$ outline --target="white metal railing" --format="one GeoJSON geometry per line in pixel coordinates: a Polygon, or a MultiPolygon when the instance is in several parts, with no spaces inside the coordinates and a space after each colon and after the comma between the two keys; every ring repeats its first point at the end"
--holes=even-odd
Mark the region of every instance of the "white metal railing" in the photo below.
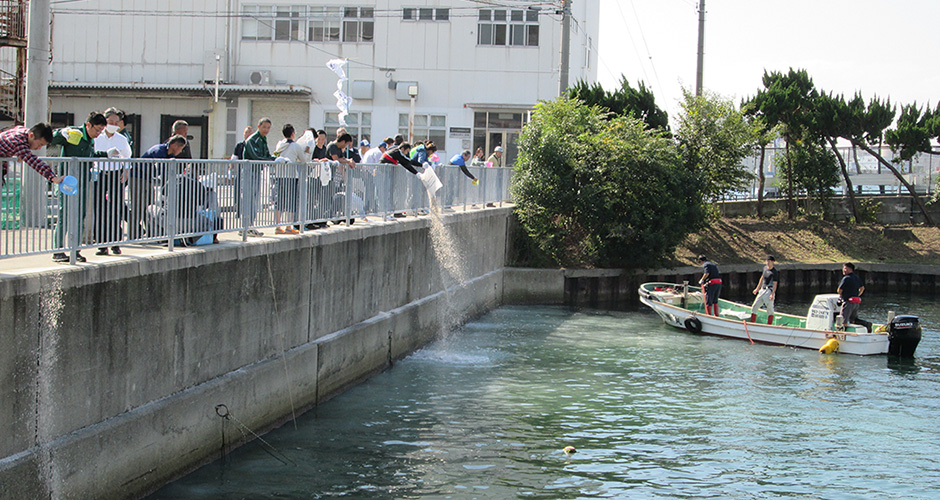
{"type": "Polygon", "coordinates": [[[243,240],[262,228],[280,228],[287,232],[303,232],[320,227],[329,221],[353,223],[356,218],[373,216],[391,220],[395,214],[412,214],[433,209],[471,208],[507,201],[512,168],[467,167],[479,181],[476,185],[455,166],[433,167],[442,185],[432,199],[421,179],[397,165],[360,165],[350,169],[336,162],[300,164],[295,163],[217,160],[43,158],[60,175],[72,175],[78,179],[78,194],[65,196],[20,161],[8,159],[8,172],[0,189],[0,258],[45,253],[66,253],[73,264],[80,249],[117,247],[131,243],[165,244],[171,252],[175,246],[209,243],[221,232],[239,232],[243,240]]]}
{"type": "MultiPolygon", "coordinates": [[[[892,173],[873,156],[860,149],[849,147],[837,147],[839,154],[846,163],[847,171],[856,191],[861,194],[906,194],[906,190],[892,173]]],[[[940,155],[918,154],[911,160],[892,164],[915,189],[919,193],[930,193],[937,189],[937,185],[940,180],[940,155]]],[[[764,152],[765,194],[775,198],[785,190],[775,184],[775,178],[777,167],[773,160],[785,152],[785,147],[767,147],[764,152]]],[[[758,183],[756,179],[744,191],[724,194],[721,199],[757,199],[758,183]]],[[[760,153],[742,159],[741,167],[755,175],[760,164],[760,153]]],[[[887,146],[875,146],[872,148],[888,161],[892,161],[894,155],[887,146]]],[[[835,192],[841,194],[845,192],[845,184],[840,174],[840,184],[836,187],[835,192]]]]}

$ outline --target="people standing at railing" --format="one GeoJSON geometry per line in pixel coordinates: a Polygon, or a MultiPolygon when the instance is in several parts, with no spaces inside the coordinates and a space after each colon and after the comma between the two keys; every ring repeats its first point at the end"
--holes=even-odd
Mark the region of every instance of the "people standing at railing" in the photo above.
{"type": "MultiPolygon", "coordinates": [[[[421,167],[421,163],[414,159],[410,158],[411,144],[404,142],[399,146],[389,148],[383,155],[380,163],[385,164],[398,165],[404,168],[412,174],[417,175],[419,171],[414,167],[421,167]]],[[[390,205],[395,206],[395,199],[400,196],[398,192],[400,188],[395,172],[389,172],[389,183],[390,205]]],[[[393,217],[405,217],[404,211],[394,212],[393,217]]],[[[404,191],[405,203],[407,203],[407,185],[404,191]]]]}
{"type": "Polygon", "coordinates": [[[282,129],[283,139],[276,144],[274,154],[279,161],[289,163],[275,166],[275,180],[276,197],[275,206],[275,234],[297,234],[297,230],[289,224],[284,227],[280,226],[281,219],[287,214],[291,214],[291,218],[296,218],[299,180],[298,164],[306,164],[304,147],[296,142],[296,132],[292,124],[285,124],[282,129]]]}
{"type": "Polygon", "coordinates": [[[477,147],[470,164],[470,166],[476,167],[480,167],[485,166],[485,155],[484,151],[482,147],[477,147]]]}
{"type": "Polygon", "coordinates": [[[336,136],[337,141],[344,135],[349,135],[349,138],[343,151],[343,157],[351,160],[358,164],[361,163],[361,157],[359,151],[354,146],[354,142],[351,135],[344,126],[337,129],[336,136]]]}
{"type": "Polygon", "coordinates": [[[253,134],[253,129],[250,125],[245,127],[243,131],[243,141],[236,144],[232,155],[231,160],[240,160],[244,159],[244,150],[247,139],[253,134]]]}
{"type": "MultiPolygon", "coordinates": [[[[107,156],[107,152],[95,152],[94,147],[94,140],[105,129],[107,122],[103,114],[97,111],[92,111],[83,125],[60,128],[55,131],[50,145],[62,147],[60,156],[65,157],[90,158],[107,156]]],[[[68,210],[66,200],[60,197],[56,223],[53,237],[56,248],[65,248],[66,229],[73,234],[78,234],[80,238],[85,226],[84,222],[90,177],[91,162],[83,161],[79,165],[76,177],[78,181],[78,222],[77,227],[67,227],[68,210]]],[[[53,254],[53,260],[57,262],[69,262],[69,257],[63,251],[53,254]]],[[[75,260],[83,263],[87,260],[78,252],[75,260]]]]}
{"type": "Polygon", "coordinates": [[[493,153],[487,158],[487,167],[502,167],[502,158],[503,148],[500,146],[496,146],[493,153]]]}
{"type": "MultiPolygon", "coordinates": [[[[16,126],[0,133],[0,157],[10,158],[17,157],[49,181],[57,184],[61,182],[64,176],[57,176],[51,167],[31,152],[47,146],[52,140],[53,130],[49,124],[39,123],[30,128],[23,126],[16,126]]],[[[2,175],[6,176],[6,169],[2,175]]]]}
{"type": "Polygon", "coordinates": [[[376,147],[368,149],[368,151],[363,155],[362,159],[362,163],[372,165],[380,164],[382,156],[386,151],[388,147],[386,142],[380,142],[376,147]]]}
{"type": "MultiPolygon", "coordinates": [[[[148,162],[135,164],[129,171],[129,188],[131,199],[131,212],[128,230],[130,239],[139,239],[145,234],[149,237],[159,236],[147,226],[147,217],[148,207],[154,202],[154,188],[157,184],[158,179],[164,182],[167,178],[165,164],[148,162]]],[[[178,158],[188,141],[182,135],[173,135],[167,142],[154,145],[143,154],[141,158],[150,159],[161,159],[178,158]]]]}
{"type": "Polygon", "coordinates": [[[471,153],[469,150],[465,150],[461,153],[456,155],[450,159],[450,165],[458,166],[463,174],[472,180],[473,185],[478,185],[479,181],[467,168],[467,162],[470,161],[471,153]]]}
{"type": "Polygon", "coordinates": [[[172,124],[171,131],[171,136],[180,135],[187,139],[187,142],[182,152],[178,157],[181,159],[191,159],[193,158],[190,147],[188,132],[188,123],[184,120],[177,120],[172,124]]]}
{"type": "MultiPolygon", "coordinates": [[[[488,167],[502,167],[502,160],[503,148],[500,146],[496,146],[493,153],[487,158],[486,165],[488,167]]],[[[496,175],[497,185],[497,196],[501,199],[502,184],[500,175],[496,175]]],[[[486,207],[495,207],[495,203],[486,203],[486,207]]]]}
{"type": "Polygon", "coordinates": [[[429,157],[438,150],[434,142],[429,140],[422,144],[420,143],[412,149],[410,156],[413,158],[418,160],[422,165],[429,162],[429,157]]]}
{"type": "MultiPolygon", "coordinates": [[[[93,216],[95,232],[93,236],[96,243],[105,244],[122,240],[123,234],[121,224],[124,217],[124,185],[127,181],[130,164],[125,162],[97,161],[92,168],[93,186],[93,216]]],[[[113,107],[107,109],[104,113],[107,123],[104,132],[96,137],[94,143],[96,152],[105,152],[110,159],[126,159],[131,157],[131,149],[126,137],[119,132],[123,112],[113,107]]],[[[108,255],[109,251],[107,246],[100,246],[95,255],[108,255]]],[[[110,249],[116,255],[121,254],[120,246],[114,244],[110,249]]]]}
{"type": "MultiPolygon", "coordinates": [[[[263,165],[256,163],[241,165],[239,173],[241,192],[236,194],[241,196],[240,213],[244,224],[249,227],[247,231],[248,236],[258,237],[264,235],[259,231],[249,226],[254,225],[255,219],[260,206],[260,184],[263,165]]],[[[263,117],[258,122],[257,131],[246,140],[244,151],[244,159],[254,161],[271,161],[275,158],[270,153],[267,141],[267,136],[272,126],[271,118],[263,117]]]]}

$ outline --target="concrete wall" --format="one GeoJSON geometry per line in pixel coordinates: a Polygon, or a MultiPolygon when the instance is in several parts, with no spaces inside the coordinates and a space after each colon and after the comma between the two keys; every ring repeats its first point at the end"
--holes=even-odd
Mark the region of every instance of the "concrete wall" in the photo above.
{"type": "Polygon", "coordinates": [[[144,493],[218,455],[221,421],[215,406],[222,403],[240,422],[260,432],[376,373],[435,337],[443,329],[497,306],[501,299],[509,208],[448,215],[445,229],[463,258],[458,281],[438,266],[427,217],[362,228],[322,230],[302,237],[208,247],[97,266],[82,266],[33,275],[0,276],[0,402],[0,498],[128,498],[144,493]]]}
{"type": "MultiPolygon", "coordinates": [[[[642,283],[651,282],[680,283],[686,281],[695,285],[702,274],[701,267],[682,267],[632,273],[614,269],[573,270],[508,268],[504,270],[504,303],[552,304],[615,310],[631,309],[639,305],[637,290],[642,283]]],[[[857,263],[857,271],[870,291],[909,292],[924,294],[940,294],[940,267],[927,265],[857,263]]],[[[834,292],[842,276],[840,263],[819,264],[779,264],[775,267],[780,271],[780,287],[778,293],[781,297],[798,297],[826,292],[834,292]]],[[[758,282],[763,264],[722,266],[722,298],[752,300],[751,292],[758,282]]]]}

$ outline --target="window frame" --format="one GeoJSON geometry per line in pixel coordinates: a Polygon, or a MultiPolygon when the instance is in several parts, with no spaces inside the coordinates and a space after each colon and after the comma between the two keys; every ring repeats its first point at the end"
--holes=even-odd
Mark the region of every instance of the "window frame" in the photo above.
{"type": "Polygon", "coordinates": [[[505,47],[539,47],[540,25],[538,12],[524,9],[501,8],[503,9],[479,9],[477,20],[477,46],[505,47]]]}

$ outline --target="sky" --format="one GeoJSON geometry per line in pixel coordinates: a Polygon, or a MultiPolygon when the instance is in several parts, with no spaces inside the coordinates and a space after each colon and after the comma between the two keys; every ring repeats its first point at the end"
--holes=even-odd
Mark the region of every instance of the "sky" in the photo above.
{"type": "MultiPolygon", "coordinates": [[[[759,90],[764,71],[786,71],[790,68],[806,69],[819,90],[852,96],[859,90],[866,100],[875,95],[891,98],[892,103],[929,103],[934,107],[940,99],[940,33],[940,0],[706,0],[704,88],[739,102],[759,90]]],[[[616,88],[622,73],[634,88],[641,79],[654,91],[658,105],[667,111],[674,123],[684,87],[694,91],[696,75],[698,17],[698,0],[600,0],[600,18],[598,49],[598,80],[608,90],[616,88]]]]}

